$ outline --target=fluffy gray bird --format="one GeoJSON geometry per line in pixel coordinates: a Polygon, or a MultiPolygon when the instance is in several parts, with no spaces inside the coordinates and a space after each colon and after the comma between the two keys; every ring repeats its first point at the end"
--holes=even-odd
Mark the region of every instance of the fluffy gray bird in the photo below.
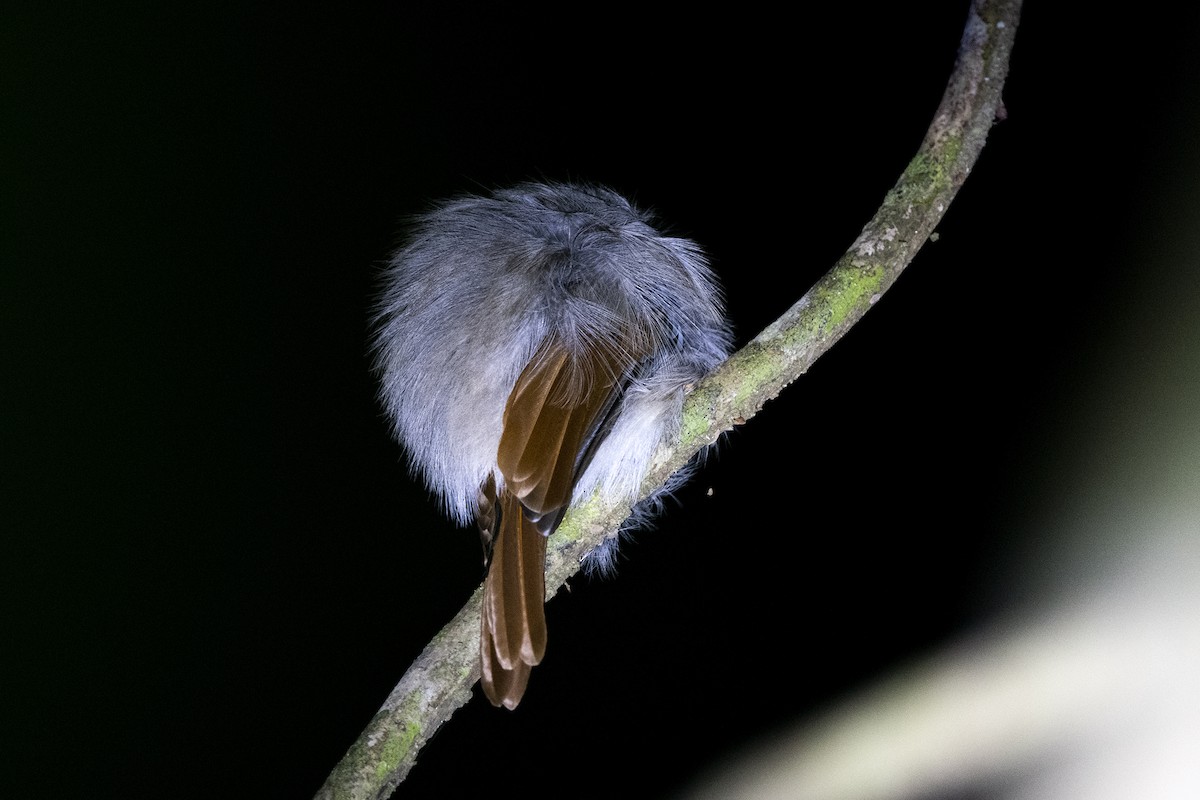
{"type": "Polygon", "coordinates": [[[685,389],[727,357],[732,338],[715,278],[696,243],[660,234],[648,215],[611,190],[595,186],[527,183],[486,196],[468,196],[445,202],[414,221],[407,240],[385,270],[375,320],[374,352],[384,406],[415,471],[441,499],[446,511],[458,524],[477,524],[488,555],[481,628],[482,689],[494,705],[515,708],[545,650],[544,583],[545,542],[572,503],[599,492],[634,499],[659,442],[677,428],[685,389]]]}

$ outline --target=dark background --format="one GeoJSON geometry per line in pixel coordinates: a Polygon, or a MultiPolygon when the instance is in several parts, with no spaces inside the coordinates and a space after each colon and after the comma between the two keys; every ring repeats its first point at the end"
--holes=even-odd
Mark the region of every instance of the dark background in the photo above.
{"type": "MultiPolygon", "coordinates": [[[[707,248],[722,279],[740,344],[780,314],[848,247],[917,148],[952,67],[967,4],[850,3],[794,16],[720,5],[667,16],[641,5],[562,8],[548,17],[502,5],[447,12],[246,6],[13,10],[4,26],[0,308],[3,318],[3,695],[7,797],[311,797],[427,640],[462,606],[481,577],[476,534],[451,526],[409,476],[375,402],[365,328],[375,271],[397,241],[402,217],[443,196],[536,177],[610,183],[707,248]]],[[[578,580],[549,604],[550,648],[517,712],[494,710],[477,694],[429,743],[398,797],[456,797],[483,786],[526,797],[671,796],[715,761],[1025,599],[1009,570],[1057,489],[1061,436],[1087,436],[1075,414],[1105,329],[1134,305],[1167,315],[1193,301],[1164,282],[1144,290],[1137,260],[1196,145],[1195,19],[1149,11],[1084,13],[1037,1],[1025,8],[1005,95],[1008,113],[931,243],[861,325],[748,424],[729,435],[655,529],[628,545],[616,580],[578,580]]]]}

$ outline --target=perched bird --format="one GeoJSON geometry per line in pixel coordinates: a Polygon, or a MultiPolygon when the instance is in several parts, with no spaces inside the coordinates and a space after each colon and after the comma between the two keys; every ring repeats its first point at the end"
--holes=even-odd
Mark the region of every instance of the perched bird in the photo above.
{"type": "Polygon", "coordinates": [[[484,544],[486,572],[481,628],[482,689],[494,705],[515,708],[524,694],[531,668],[542,660],[546,644],[544,572],[545,542],[572,503],[597,491],[634,499],[659,442],[677,428],[685,389],[728,356],[732,338],[717,282],[697,244],[656,231],[650,216],[610,189],[588,185],[528,183],[488,194],[450,199],[413,220],[406,240],[384,270],[374,320],[373,353],[381,384],[381,398],[396,436],[409,455],[413,469],[440,498],[448,515],[460,524],[477,524],[484,544]]]}

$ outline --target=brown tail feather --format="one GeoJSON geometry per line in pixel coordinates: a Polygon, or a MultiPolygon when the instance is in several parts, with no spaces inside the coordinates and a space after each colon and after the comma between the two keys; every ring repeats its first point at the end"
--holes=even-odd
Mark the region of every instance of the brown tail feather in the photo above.
{"type": "MultiPolygon", "coordinates": [[[[580,356],[569,352],[555,338],[546,342],[518,378],[504,410],[504,426],[496,460],[505,485],[495,503],[481,502],[479,523],[486,541],[488,520],[496,534],[492,543],[492,558],[485,583],[481,643],[481,666],[483,689],[493,704],[514,708],[523,695],[531,667],[542,660],[546,643],[544,607],[544,565],[546,537],[553,532],[570,501],[572,489],[594,446],[594,438],[615,406],[620,390],[620,377],[631,367],[629,349],[596,348],[580,356]]],[[[485,497],[494,495],[496,481],[490,477],[481,490],[485,497]]]]}
{"type": "Polygon", "coordinates": [[[481,635],[481,660],[482,682],[485,693],[494,705],[514,708],[523,695],[530,671],[544,656],[547,636],[544,609],[544,574],[545,538],[525,516],[518,500],[506,491],[500,499],[499,528],[484,589],[481,635]]]}

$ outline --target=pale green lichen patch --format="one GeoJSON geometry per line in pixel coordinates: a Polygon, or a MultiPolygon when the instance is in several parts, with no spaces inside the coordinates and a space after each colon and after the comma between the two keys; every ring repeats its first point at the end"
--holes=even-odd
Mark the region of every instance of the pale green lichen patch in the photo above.
{"type": "MultiPolygon", "coordinates": [[[[396,715],[386,710],[378,712],[368,728],[368,732],[358,739],[335,769],[320,797],[331,797],[337,800],[359,796],[364,782],[379,787],[384,785],[410,753],[421,731],[421,725],[411,721],[398,728],[392,723],[396,715]]],[[[410,713],[406,718],[410,720],[420,719],[419,715],[410,713]]]]}
{"type": "Polygon", "coordinates": [[[871,263],[848,269],[838,271],[836,285],[822,288],[823,300],[829,314],[827,325],[833,327],[842,327],[856,314],[861,314],[870,304],[870,298],[881,290],[886,272],[880,263],[871,263]]]}
{"type": "Polygon", "coordinates": [[[690,402],[684,404],[682,413],[679,440],[680,447],[690,448],[699,444],[702,438],[712,428],[710,403],[704,401],[706,396],[711,396],[711,389],[703,392],[703,396],[693,397],[690,402]]]}
{"type": "Polygon", "coordinates": [[[875,298],[883,291],[887,272],[881,263],[844,260],[821,280],[811,291],[812,302],[796,326],[785,333],[784,346],[789,349],[804,348],[812,351],[820,341],[832,336],[837,336],[856,321],[870,306],[875,298]]]}
{"type": "Polygon", "coordinates": [[[559,549],[563,549],[568,545],[576,543],[595,527],[596,521],[600,515],[602,505],[599,501],[598,489],[587,501],[572,507],[571,512],[564,518],[563,522],[554,532],[552,541],[554,546],[559,549]]]}
{"type": "Polygon", "coordinates": [[[962,147],[962,137],[947,136],[929,151],[922,150],[910,161],[897,185],[884,200],[884,209],[899,209],[902,217],[910,205],[922,205],[933,202],[938,195],[951,189],[953,182],[952,171],[962,147]]]}
{"type": "Polygon", "coordinates": [[[420,731],[420,726],[412,722],[405,724],[400,730],[392,729],[385,738],[379,751],[378,762],[376,769],[376,778],[381,780],[385,779],[394,772],[409,752],[420,731]]]}
{"type": "Polygon", "coordinates": [[[743,414],[751,413],[761,406],[761,400],[757,402],[755,408],[746,408],[752,399],[760,396],[764,389],[773,388],[777,386],[786,367],[778,358],[762,347],[748,347],[739,363],[741,375],[733,393],[733,407],[743,414]]]}

